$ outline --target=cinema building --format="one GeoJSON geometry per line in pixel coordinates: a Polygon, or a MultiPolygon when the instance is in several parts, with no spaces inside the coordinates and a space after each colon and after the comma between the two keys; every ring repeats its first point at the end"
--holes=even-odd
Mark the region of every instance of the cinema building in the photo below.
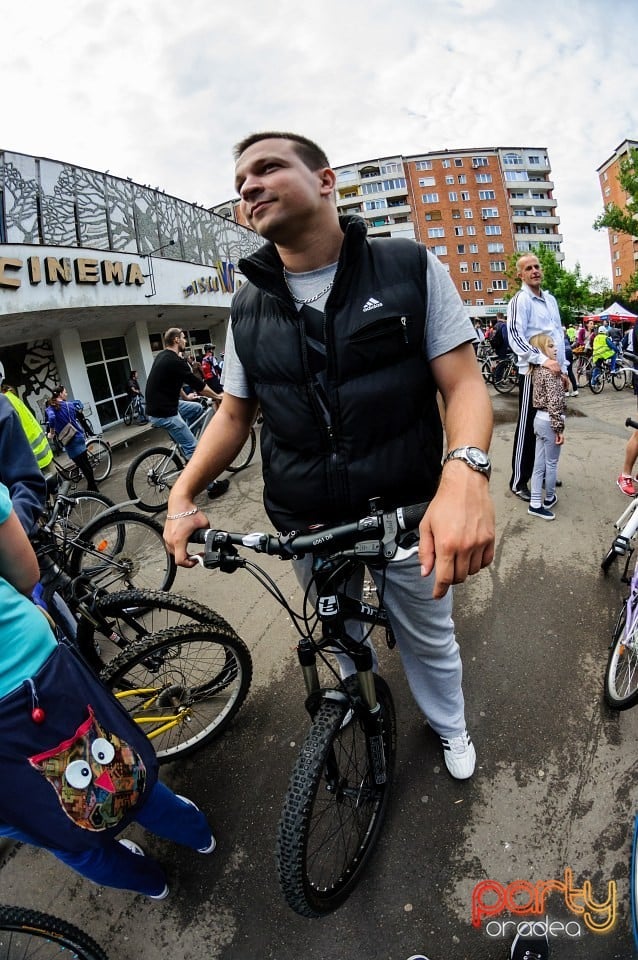
{"type": "Polygon", "coordinates": [[[70,164],[0,150],[0,357],[5,369],[5,379],[39,417],[52,388],[62,382],[71,397],[91,403],[93,418],[105,429],[119,422],[128,402],[125,387],[131,368],[137,369],[142,386],[161,343],[161,333],[172,325],[187,331],[190,351],[199,356],[206,341],[217,344],[219,354],[223,347],[231,297],[243,280],[235,268],[239,258],[250,254],[262,243],[255,233],[234,222],[148,186],[70,164]]]}

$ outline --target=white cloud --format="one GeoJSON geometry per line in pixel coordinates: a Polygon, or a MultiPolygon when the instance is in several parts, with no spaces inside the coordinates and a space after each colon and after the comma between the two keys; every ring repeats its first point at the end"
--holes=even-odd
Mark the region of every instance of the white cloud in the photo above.
{"type": "Polygon", "coordinates": [[[380,0],[326,0],[320,5],[300,6],[296,0],[248,0],[237,6],[211,4],[204,0],[113,0],[108,4],[71,0],[61,7],[37,0],[5,14],[5,55],[0,66],[0,82],[5,92],[2,147],[102,169],[162,188],[187,200],[210,204],[232,196],[232,145],[249,131],[272,128],[299,130],[320,142],[335,163],[443,148],[522,145],[548,147],[568,266],[580,261],[583,271],[611,276],[607,239],[590,228],[603,206],[595,170],[623,140],[638,137],[638,73],[632,68],[638,9],[633,0],[616,0],[612,10],[601,0],[539,0],[528,7],[510,0],[397,0],[392,6],[380,0]]]}

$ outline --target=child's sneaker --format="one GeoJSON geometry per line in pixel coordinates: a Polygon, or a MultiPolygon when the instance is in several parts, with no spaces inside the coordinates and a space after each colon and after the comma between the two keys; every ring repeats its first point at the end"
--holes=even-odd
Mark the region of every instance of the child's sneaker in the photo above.
{"type": "MultiPolygon", "coordinates": [[[[136,843],[126,838],[121,838],[117,841],[134,854],[140,856],[145,856],[143,849],[136,843]]],[[[152,895],[148,894],[149,898],[155,900],[162,900],[169,896],[169,886],[166,884],[161,892],[156,895],[152,895]]]]}
{"type": "Polygon", "coordinates": [[[449,773],[456,779],[467,779],[472,776],[475,767],[476,757],[475,749],[466,728],[461,735],[451,738],[440,737],[443,748],[445,764],[449,773]]]}
{"type": "Polygon", "coordinates": [[[551,498],[547,498],[543,501],[543,505],[545,509],[550,510],[557,504],[558,500],[557,495],[553,495],[551,498]]]}
{"type": "Polygon", "coordinates": [[[553,521],[555,519],[555,515],[548,509],[542,505],[538,507],[532,507],[531,504],[528,508],[528,514],[539,518],[543,520],[549,521],[553,521]]]}
{"type": "Polygon", "coordinates": [[[636,496],[636,489],[632,477],[622,474],[617,478],[617,485],[622,492],[626,495],[632,497],[636,496]]]}
{"type": "MultiPolygon", "coordinates": [[[[198,848],[197,851],[202,854],[210,854],[216,849],[216,840],[211,831],[211,838],[209,844],[202,848],[198,848]]],[[[200,808],[190,799],[182,795],[176,795],[179,799],[199,811],[200,808]]]]}

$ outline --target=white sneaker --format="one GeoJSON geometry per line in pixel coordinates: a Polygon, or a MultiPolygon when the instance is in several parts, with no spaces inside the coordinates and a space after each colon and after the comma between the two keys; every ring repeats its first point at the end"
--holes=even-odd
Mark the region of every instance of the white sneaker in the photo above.
{"type": "Polygon", "coordinates": [[[443,748],[445,764],[450,774],[457,779],[467,779],[473,775],[476,759],[476,754],[474,746],[466,728],[461,735],[451,738],[440,737],[443,748]]]}
{"type": "MultiPolygon", "coordinates": [[[[209,844],[205,847],[196,849],[198,853],[205,854],[210,854],[216,849],[216,840],[211,831],[211,839],[209,844]]],[[[199,811],[200,808],[190,799],[182,795],[176,795],[179,799],[199,811]]]]}
{"type": "MultiPolygon", "coordinates": [[[[122,838],[117,841],[134,854],[140,856],[145,856],[144,852],[140,846],[134,842],[126,838],[122,838]]],[[[163,890],[158,895],[147,895],[150,899],[157,900],[162,900],[169,896],[169,886],[166,884],[163,890]]]]}

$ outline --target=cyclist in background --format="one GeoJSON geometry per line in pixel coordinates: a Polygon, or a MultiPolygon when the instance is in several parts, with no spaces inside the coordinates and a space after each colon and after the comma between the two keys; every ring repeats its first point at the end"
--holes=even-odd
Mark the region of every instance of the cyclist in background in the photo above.
{"type": "Polygon", "coordinates": [[[127,382],[127,393],[131,401],[134,402],[135,417],[141,424],[149,422],[145,415],[144,408],[144,400],[142,391],[139,382],[137,374],[137,370],[131,370],[129,378],[127,382]]]}

